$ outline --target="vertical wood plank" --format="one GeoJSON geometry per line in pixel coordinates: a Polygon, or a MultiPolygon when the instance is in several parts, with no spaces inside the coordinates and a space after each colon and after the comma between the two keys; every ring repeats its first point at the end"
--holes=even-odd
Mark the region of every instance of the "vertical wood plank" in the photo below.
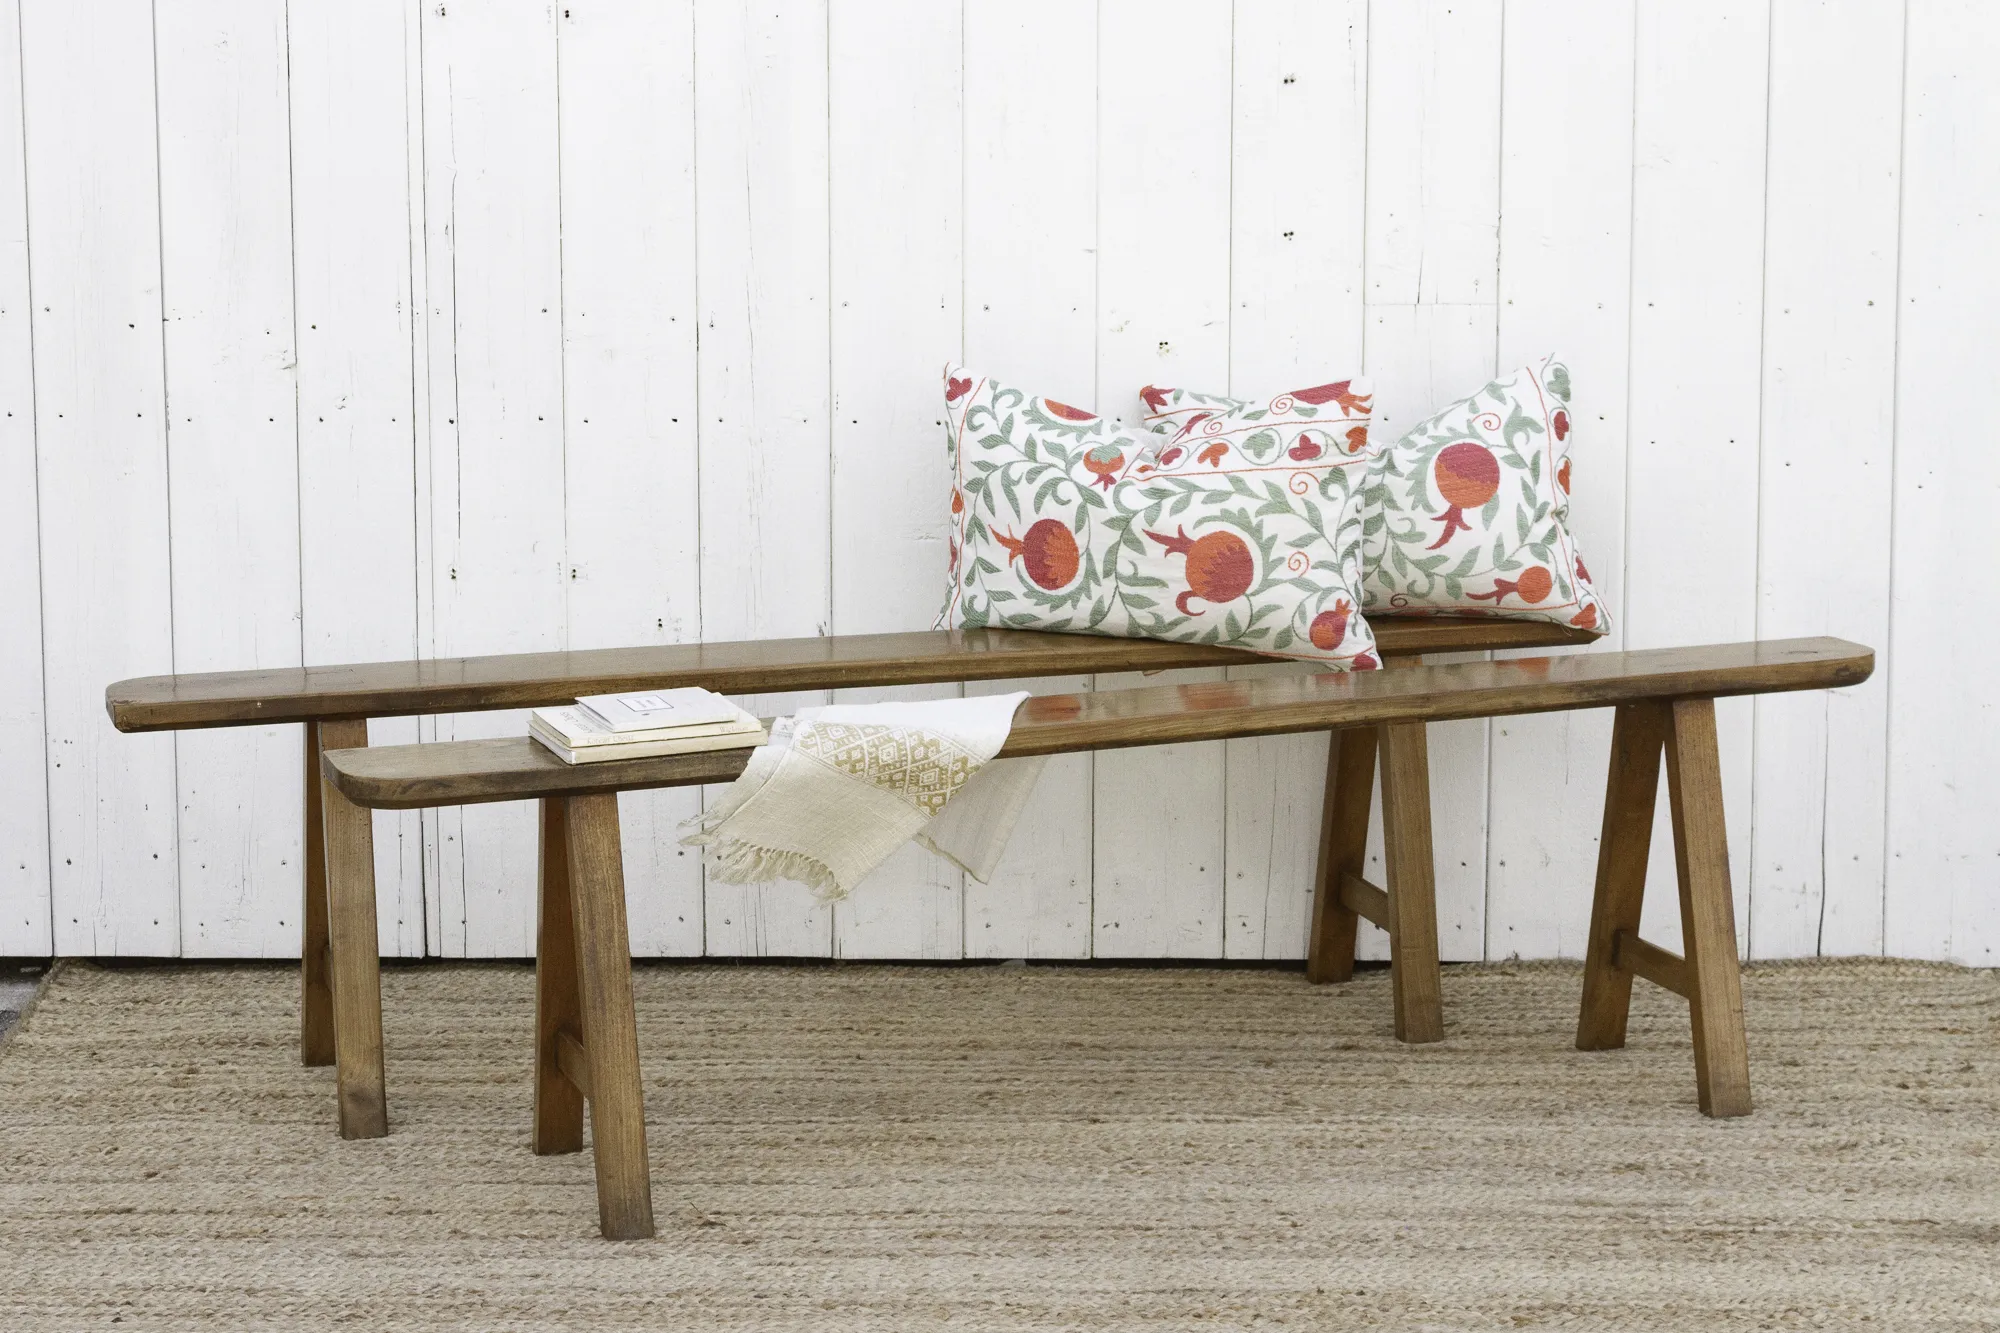
{"type": "MultiPolygon", "coordinates": [[[[1625,631],[1623,573],[1630,282],[1634,5],[1631,0],[1518,0],[1507,7],[1504,38],[1499,289],[1499,371],[1559,352],[1572,368],[1571,527],[1595,584],[1612,608],[1612,628],[1594,650],[1618,651],[1625,631]]],[[[1491,724],[1486,956],[1575,957],[1585,953],[1590,907],[1578,888],[1589,882],[1601,851],[1597,839],[1612,718],[1601,710],[1499,719],[1491,724]]]]}
{"type": "Polygon", "coordinates": [[[1690,992],[1691,1021],[1700,1110],[1714,1118],[1747,1115],[1752,1109],[1723,798],[1713,699],[1674,700],[1665,749],[1682,926],[1690,992]]]}
{"type": "MultiPolygon", "coordinates": [[[[1828,634],[1878,646],[1888,643],[1894,429],[1895,291],[1900,197],[1903,5],[1848,0],[1830,5],[1778,0],[1773,6],[1764,291],[1762,430],[1757,559],[1757,635],[1765,638],[1828,634]]],[[[1748,932],[1755,956],[1769,958],[1881,951],[1887,720],[1886,674],[1850,690],[1759,698],[1754,705],[1752,818],[1748,932]]]]}
{"type": "MultiPolygon", "coordinates": [[[[831,267],[831,628],[838,635],[928,628],[935,617],[947,562],[949,474],[945,462],[939,370],[962,343],[964,151],[961,12],[921,0],[834,0],[829,17],[829,143],[831,267]]],[[[964,954],[963,873],[942,858],[914,846],[898,850],[834,909],[834,953],[844,957],[958,958],[964,954]]],[[[910,690],[837,691],[840,702],[959,696],[960,686],[940,685],[910,690]]]]}
{"type": "MultiPolygon", "coordinates": [[[[1365,362],[1376,391],[1373,430],[1386,444],[1445,404],[1469,395],[1493,378],[1497,301],[1502,26],[1500,0],[1423,0],[1370,10],[1366,181],[1365,362]]],[[[1429,727],[1436,832],[1435,865],[1442,957],[1474,960],[1484,955],[1488,723],[1467,721],[1429,727]]],[[[1380,932],[1363,923],[1363,957],[1384,957],[1387,942],[1380,932]]]]}
{"type": "MultiPolygon", "coordinates": [[[[1766,4],[1642,2],[1638,10],[1634,134],[1632,322],[1625,645],[1633,648],[1754,638],[1762,299],[1768,34],[1766,4]]],[[[1717,709],[1726,797],[1732,822],[1747,829],[1750,811],[1750,700],[1724,700],[1717,709]]],[[[1678,947],[1664,819],[1657,821],[1645,935],[1666,948],[1678,947]]],[[[1739,840],[1735,878],[1748,883],[1747,840],[1739,840]]]]}
{"type": "Polygon", "coordinates": [[[654,1234],[644,1116],[643,1088],[636,1031],[616,796],[607,794],[566,799],[564,812],[582,1038],[591,1067],[589,1107],[601,1230],[607,1239],[640,1239],[654,1234]]]}
{"type": "Polygon", "coordinates": [[[18,0],[0,2],[0,567],[13,572],[0,586],[0,623],[10,628],[0,639],[0,752],[20,757],[0,769],[0,922],[0,955],[39,957],[53,952],[49,873],[48,802],[47,734],[44,721],[42,616],[24,139],[22,121],[20,28],[18,0]]]}
{"type": "MultiPolygon", "coordinates": [[[[176,672],[277,668],[300,665],[299,493],[285,12],[259,0],[162,0],[154,6],[159,121],[161,262],[164,299],[168,469],[176,672]]],[[[297,874],[303,833],[292,821],[291,776],[300,766],[300,729],[288,726],[189,732],[177,740],[181,954],[208,957],[289,957],[298,946],[300,925],[290,893],[271,891],[297,874]]]]}
{"type": "MultiPolygon", "coordinates": [[[[698,0],[695,11],[697,225],[700,293],[701,621],[705,639],[727,640],[830,633],[830,402],[828,57],[825,1],[751,9],[723,0],[698,0]]],[[[826,956],[832,949],[832,912],[795,883],[746,886],[707,884],[706,951],[724,955],[826,956]]],[[[823,695],[744,701],[764,712],[786,713],[823,695]]]]}
{"type": "Polygon", "coordinates": [[[558,1070],[557,1039],[564,1032],[581,1042],[583,1031],[565,801],[546,797],[538,802],[540,823],[537,939],[534,1097],[532,1117],[532,1150],[540,1156],[580,1151],[583,1144],[585,1098],[582,1092],[558,1070]]]}
{"type": "MultiPolygon", "coordinates": [[[[333,1005],[339,1133],[346,1139],[383,1137],[388,1133],[379,975],[379,948],[373,882],[374,858],[370,812],[352,804],[330,783],[321,783],[328,899],[329,975],[333,1005]]],[[[357,720],[321,723],[322,749],[364,747],[368,742],[368,722],[357,720]]]]}
{"type": "MultiPolygon", "coordinates": [[[[1236,7],[1233,52],[1230,392],[1248,398],[1358,373],[1362,358],[1364,200],[1368,49],[1366,0],[1291,0],[1236,7]]],[[[1305,956],[1328,757],[1325,734],[1226,741],[1225,957],[1296,958],[1305,956]]],[[[1299,673],[1309,666],[1231,668],[1230,678],[1299,673]]]]}
{"type": "Polygon", "coordinates": [[[2000,792],[1991,757],[2000,747],[2000,711],[1990,685],[2000,642],[1990,618],[1966,610],[1963,581],[2000,567],[2000,532],[1991,519],[2000,498],[2000,460],[1985,408],[1995,349],[2000,347],[2000,266],[1993,261],[1993,219],[2000,214],[2000,162],[1990,148],[2000,137],[2000,93],[1990,73],[2000,56],[2000,9],[1964,1],[1911,5],[1909,16],[1896,404],[1892,624],[1885,661],[1890,698],[1885,949],[1889,953],[1991,967],[2000,961],[2000,826],[1992,817],[2000,792]]]}
{"type": "MultiPolygon", "coordinates": [[[[288,51],[293,289],[297,346],[298,589],[303,658],[310,665],[405,658],[417,656],[416,450],[410,229],[413,212],[408,144],[413,118],[406,92],[403,0],[293,4],[288,51]]],[[[426,940],[420,811],[378,811],[373,815],[380,939],[391,956],[422,956],[426,940]]],[[[377,721],[374,736],[379,744],[414,743],[420,736],[416,718],[377,721]]]]}
{"type": "MultiPolygon", "coordinates": [[[[1101,0],[1099,11],[1099,303],[1095,410],[1109,416],[1133,416],[1143,384],[1220,384],[1228,380],[1229,326],[1231,16],[1227,7],[1182,1],[1166,4],[1101,0]]],[[[1224,939],[1225,750],[1218,742],[1098,754],[1095,769],[1093,953],[1101,957],[1219,957],[1224,939]]],[[[1208,671],[1100,677],[1100,689],[1216,678],[1208,671]]]]}
{"type": "Polygon", "coordinates": [[[180,949],[173,735],[124,736],[113,731],[102,709],[105,682],[160,671],[173,661],[164,398],[153,33],[150,5],[131,0],[77,6],[62,0],[26,0],[21,9],[36,425],[40,526],[41,552],[53,945],[59,954],[172,956],[180,949]]]}
{"type": "MultiPolygon", "coordinates": [[[[1094,0],[967,0],[964,13],[964,355],[967,362],[1029,392],[1078,403],[1095,402],[1097,124],[1097,8],[1094,0]],[[1039,190],[1076,203],[1070,207],[1047,208],[1039,190]],[[1030,66],[1041,72],[1032,83],[1015,74],[1030,66]],[[1018,188],[1024,178],[1041,182],[1038,192],[1018,188]]],[[[1094,755],[1051,757],[990,884],[965,880],[963,949],[970,958],[1088,958],[1090,949],[1094,755]]],[[[1028,688],[1038,693],[1075,693],[1092,687],[1089,676],[968,684],[968,695],[1028,688]]],[[[929,594],[933,608],[943,592],[941,575],[929,594]]]]}
{"type": "MultiPolygon", "coordinates": [[[[697,641],[701,637],[696,375],[693,8],[689,0],[640,7],[600,0],[566,0],[559,17],[562,274],[565,466],[567,475],[568,643],[575,648],[697,641]]],[[[633,950],[640,956],[700,954],[703,942],[700,856],[678,844],[678,826],[699,812],[698,790],[623,793],[618,801],[625,830],[627,907],[633,950]]]]}
{"type": "MultiPolygon", "coordinates": [[[[428,209],[441,214],[451,237],[451,364],[456,410],[453,435],[432,441],[432,504],[437,596],[434,650],[440,655],[561,649],[565,645],[567,592],[560,212],[555,13],[539,0],[510,0],[499,4],[427,7],[424,16],[424,56],[444,62],[442,77],[426,76],[424,115],[440,127],[442,156],[427,156],[428,209]]],[[[534,942],[533,817],[525,806],[509,804],[461,810],[455,854],[444,865],[445,912],[457,905],[466,956],[526,957],[534,942]]],[[[521,734],[526,715],[508,711],[439,719],[439,740],[521,734]]]]}
{"type": "Polygon", "coordinates": [[[1672,718],[1668,705],[1640,704],[1616,708],[1602,820],[1576,1047],[1583,1050],[1612,1049],[1624,1046],[1633,973],[1613,966],[1618,933],[1639,931],[1665,737],[1672,718]]]}

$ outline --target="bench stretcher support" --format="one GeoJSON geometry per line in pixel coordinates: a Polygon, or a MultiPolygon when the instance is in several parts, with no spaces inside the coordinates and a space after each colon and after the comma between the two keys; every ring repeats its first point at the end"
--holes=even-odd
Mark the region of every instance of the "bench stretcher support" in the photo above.
{"type": "Polygon", "coordinates": [[[1617,712],[1577,1038],[1581,1050],[1613,1049],[1624,1046],[1633,976],[1643,974],[1685,995],[1690,1008],[1699,1108],[1712,1118],[1748,1115],[1752,1108],[1713,699],[1699,698],[1620,706],[1617,712]],[[1678,959],[1637,936],[1662,756],[1668,777],[1685,956],[1678,959]]]}

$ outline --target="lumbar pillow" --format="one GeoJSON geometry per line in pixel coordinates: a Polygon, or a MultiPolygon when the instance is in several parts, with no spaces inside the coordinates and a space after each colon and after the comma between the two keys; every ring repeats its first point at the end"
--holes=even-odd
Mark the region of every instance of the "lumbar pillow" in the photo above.
{"type": "MultiPolygon", "coordinates": [[[[1492,615],[1549,621],[1604,633],[1610,621],[1568,530],[1571,380],[1566,365],[1553,356],[1496,381],[1440,411],[1376,453],[1365,495],[1364,610],[1371,614],[1492,615]]],[[[1148,425],[1171,438],[1193,418],[1247,421],[1260,405],[1147,387],[1148,425]]]]}
{"type": "Polygon", "coordinates": [[[1361,497],[1366,478],[1368,394],[1348,386],[1346,401],[1325,400],[1314,418],[1197,422],[1169,436],[1134,430],[1054,400],[1034,397],[957,366],[946,370],[947,443],[953,472],[950,580],[938,627],[995,627],[1078,632],[1225,645],[1347,668],[1376,667],[1373,636],[1360,613],[1361,497]]]}

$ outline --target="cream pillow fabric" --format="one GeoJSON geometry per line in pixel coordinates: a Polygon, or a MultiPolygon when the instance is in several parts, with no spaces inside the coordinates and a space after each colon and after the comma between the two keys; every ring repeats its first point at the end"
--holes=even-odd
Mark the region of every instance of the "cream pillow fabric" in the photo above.
{"type": "MultiPolygon", "coordinates": [[[[1570,373],[1553,355],[1488,385],[1470,398],[1451,404],[1377,452],[1366,493],[1364,611],[1389,615],[1483,615],[1547,621],[1605,633],[1610,621],[1569,532],[1570,373]]],[[[1226,423],[1247,422],[1259,411],[1257,404],[1148,387],[1149,425],[1172,436],[1189,420],[1210,412],[1226,423]]]]}
{"type": "Polygon", "coordinates": [[[1361,502],[1367,466],[1365,389],[1321,410],[1318,420],[1196,423],[1174,435],[1156,436],[952,366],[946,372],[947,443],[952,466],[950,579],[939,627],[997,627],[1091,633],[1232,646],[1354,670],[1377,666],[1372,634],[1360,612],[1361,502]]]}

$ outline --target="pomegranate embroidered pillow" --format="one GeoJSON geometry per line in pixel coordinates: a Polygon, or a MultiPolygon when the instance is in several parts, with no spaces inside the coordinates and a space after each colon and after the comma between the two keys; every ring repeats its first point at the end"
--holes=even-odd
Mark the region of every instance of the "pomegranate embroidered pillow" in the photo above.
{"type": "Polygon", "coordinates": [[[1554,622],[1605,633],[1610,619],[1569,532],[1570,375],[1566,366],[1554,355],[1489,384],[1470,398],[1446,407],[1381,450],[1368,490],[1365,543],[1367,562],[1366,609],[1387,614],[1493,614],[1554,622]]]}
{"type": "Polygon", "coordinates": [[[946,370],[947,443],[953,475],[948,593],[937,627],[998,627],[1088,633],[1224,645],[1356,670],[1377,666],[1372,635],[1359,611],[1368,400],[1365,388],[1313,418],[1193,428],[1165,436],[1138,431],[955,367],[946,370]]]}
{"type": "MultiPolygon", "coordinates": [[[[1569,372],[1554,356],[1488,385],[1472,397],[1445,408],[1375,453],[1364,499],[1364,612],[1391,615],[1492,615],[1557,622],[1604,633],[1610,622],[1569,533],[1569,372]]],[[[1270,417],[1270,408],[1251,402],[1148,387],[1142,393],[1151,412],[1147,425],[1174,438],[1186,430],[1231,429],[1270,417]]],[[[1341,384],[1290,394],[1289,413],[1340,401],[1341,384]]]]}

